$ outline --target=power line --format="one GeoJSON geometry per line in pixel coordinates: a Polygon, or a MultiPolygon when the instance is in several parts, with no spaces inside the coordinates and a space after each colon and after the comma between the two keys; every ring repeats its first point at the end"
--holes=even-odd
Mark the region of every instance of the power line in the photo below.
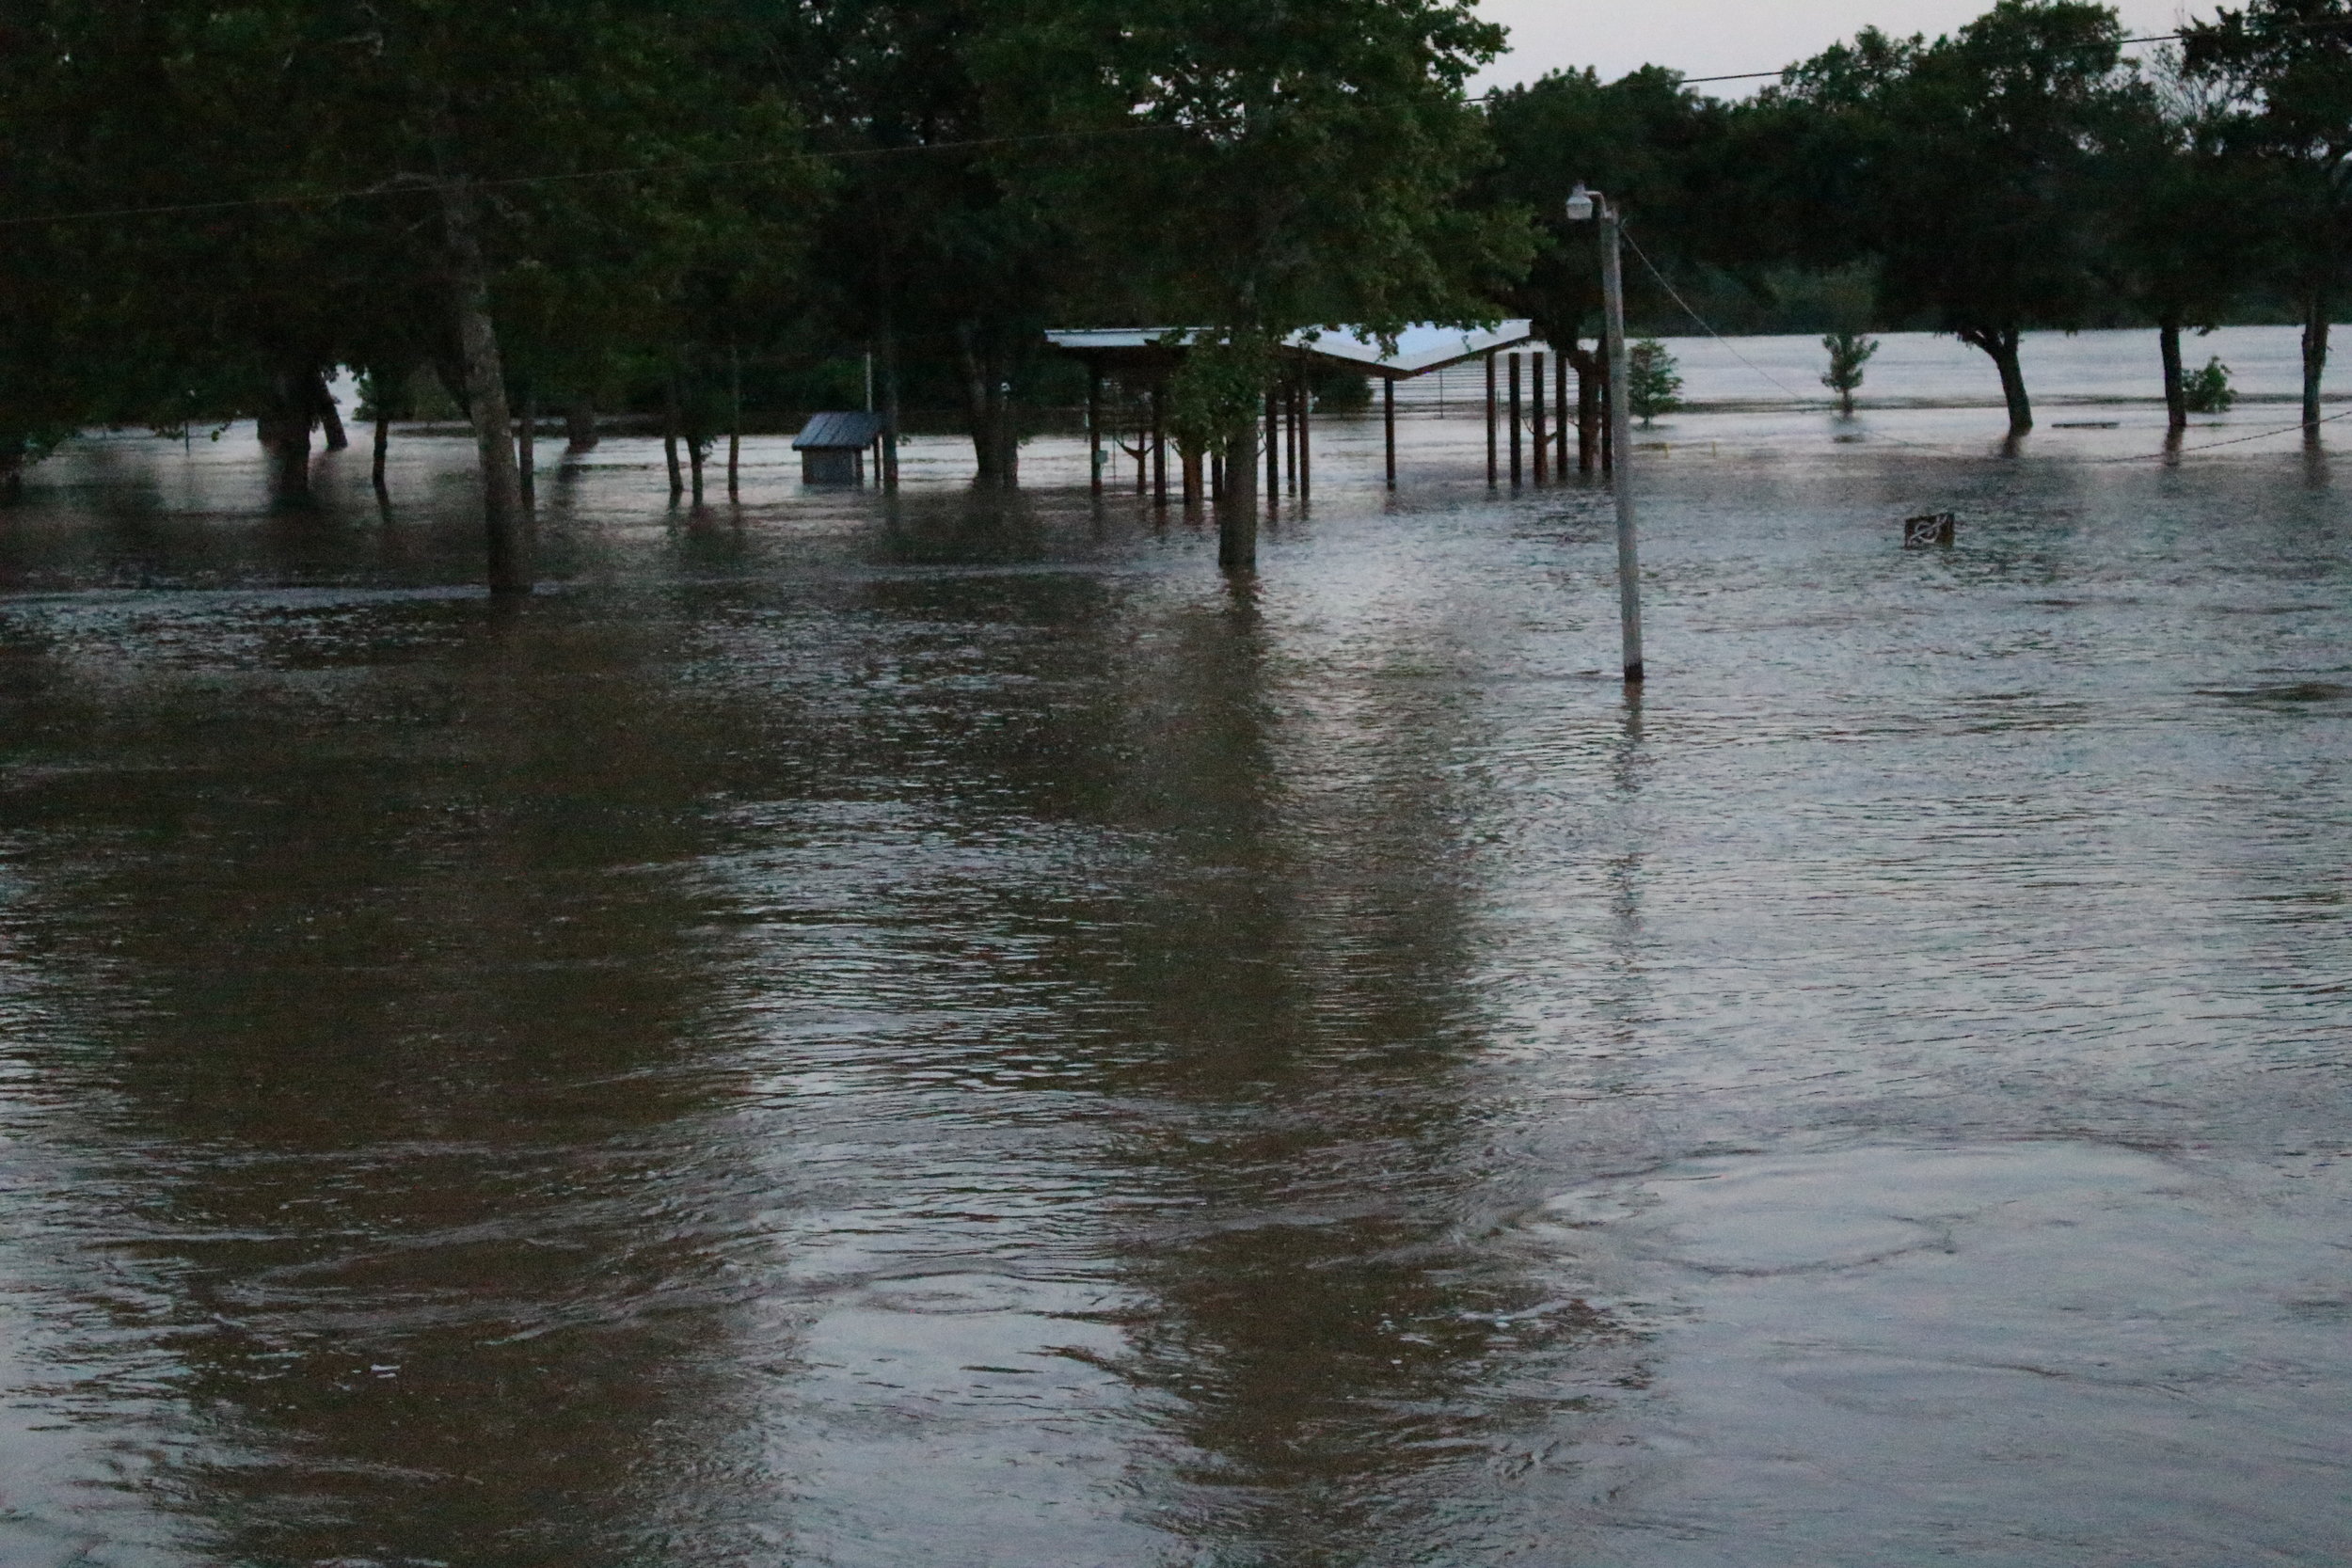
{"type": "MultiPolygon", "coordinates": [[[[1781,78],[1795,66],[1771,71],[1756,71],[1698,77],[1680,78],[1680,85],[1689,86],[1723,82],[1781,78]]],[[[2118,40],[2119,47],[2127,47],[2137,44],[2176,41],[2188,36],[2181,31],[2168,34],[2128,38],[2118,40]]]]}

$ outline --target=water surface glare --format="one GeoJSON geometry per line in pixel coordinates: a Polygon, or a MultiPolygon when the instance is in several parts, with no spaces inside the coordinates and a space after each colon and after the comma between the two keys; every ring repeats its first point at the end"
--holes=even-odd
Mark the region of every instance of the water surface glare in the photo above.
{"type": "MultiPolygon", "coordinates": [[[[1414,425],[1404,493],[1380,494],[1370,423],[1322,431],[1311,512],[1285,503],[1253,585],[1221,581],[1200,522],[1052,483],[1082,469],[1068,446],[1032,449],[1041,488],[994,502],[960,487],[949,445],[917,447],[901,500],[802,491],[780,441],[754,441],[742,509],[665,510],[654,448],[621,439],[543,484],[544,593],[504,607],[480,596],[462,442],[401,441],[387,515],[366,494],[363,453],[329,459],[316,515],[262,513],[250,442],[87,441],[41,468],[0,541],[0,1561],[48,1568],[1366,1565],[2338,1564],[2352,1557],[2352,535],[2330,455],[2275,443],[2168,467],[1843,444],[1810,415],[1682,419],[1646,469],[1649,689],[1620,689],[1608,496],[1579,484],[1489,495],[1460,423],[1414,425]],[[1956,547],[1903,551],[1901,516],[1956,510],[1956,547]]],[[[1906,433],[1973,442],[1983,416],[1911,412],[1906,433]]]]}

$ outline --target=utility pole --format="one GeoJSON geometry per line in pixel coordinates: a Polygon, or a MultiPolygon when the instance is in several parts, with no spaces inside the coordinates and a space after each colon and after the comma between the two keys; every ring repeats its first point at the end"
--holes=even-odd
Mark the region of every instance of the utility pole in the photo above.
{"type": "Polygon", "coordinates": [[[1598,216],[1610,381],[1609,420],[1614,464],[1612,484],[1615,503],[1624,680],[1629,685],[1644,682],[1644,666],[1635,506],[1632,486],[1629,348],[1625,331],[1619,214],[1604,197],[1578,183],[1566,201],[1566,214],[1571,221],[1586,221],[1598,216]]]}

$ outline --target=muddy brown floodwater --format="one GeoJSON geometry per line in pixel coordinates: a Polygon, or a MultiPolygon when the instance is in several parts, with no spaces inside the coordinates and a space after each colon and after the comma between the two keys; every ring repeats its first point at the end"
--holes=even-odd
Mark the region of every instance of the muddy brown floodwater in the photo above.
{"type": "Polygon", "coordinates": [[[2074,464],[2058,431],[2011,462],[1983,454],[1983,414],[1917,413],[1967,451],[1839,442],[1817,417],[1690,419],[1648,436],[1649,690],[1619,689],[1607,497],[1577,486],[1494,497],[1471,479],[1475,426],[1417,427],[1400,498],[1376,491],[1370,425],[1326,432],[1311,515],[1285,506],[1253,587],[1226,585],[1200,527],[1057,485],[1074,454],[1041,444],[1035,491],[994,504],[960,488],[947,445],[916,450],[903,499],[800,493],[779,442],[755,442],[743,510],[669,513],[650,448],[620,439],[543,486],[543,593],[516,607],[482,598],[461,442],[402,441],[387,515],[346,453],[315,516],[267,515],[249,441],[91,440],[45,466],[0,528],[0,1550],[10,1567],[1158,1567],[2340,1564],[2352,1556],[2352,469],[2272,441],[2170,466],[2074,464]],[[1955,548],[1904,552],[1900,516],[1957,511],[1955,548]]]}

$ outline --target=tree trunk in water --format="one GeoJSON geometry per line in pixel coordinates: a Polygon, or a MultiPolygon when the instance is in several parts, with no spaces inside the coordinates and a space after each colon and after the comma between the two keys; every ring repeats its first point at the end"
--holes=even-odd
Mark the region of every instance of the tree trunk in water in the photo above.
{"type": "Polygon", "coordinates": [[[1591,352],[1579,348],[1571,351],[1571,363],[1576,372],[1577,391],[1576,437],[1577,441],[1577,466],[1580,473],[1591,474],[1598,467],[1602,430],[1601,378],[1596,357],[1591,352]]]}
{"type": "Polygon", "coordinates": [[[691,505],[698,511],[705,505],[705,486],[704,480],[705,461],[708,447],[707,441],[698,436],[690,436],[686,443],[691,473],[691,505]]]}
{"type": "Polygon", "coordinates": [[[726,468],[726,488],[730,503],[739,503],[739,462],[742,420],[739,359],[739,349],[730,346],[731,388],[730,417],[726,468]]]}
{"type": "Polygon", "coordinates": [[[526,507],[535,506],[535,441],[537,410],[535,388],[527,383],[523,395],[521,416],[517,433],[517,451],[519,495],[526,507]]]}
{"type": "Polygon", "coordinates": [[[1010,367],[1000,357],[993,364],[994,378],[992,382],[993,404],[993,422],[999,447],[997,468],[1000,484],[1007,488],[1017,487],[1019,481],[1019,439],[1010,387],[1010,367]]]}
{"type": "Polygon", "coordinates": [[[325,449],[329,451],[346,451],[350,441],[326,374],[323,371],[312,373],[312,393],[319,421],[325,432],[325,449]]]}
{"type": "Polygon", "coordinates": [[[1218,509],[1218,559],[1221,569],[1247,573],[1255,569],[1258,525],[1257,419],[1253,415],[1239,421],[1228,443],[1224,464],[1224,487],[1218,509]]]}
{"type": "Polygon", "coordinates": [[[440,186],[450,256],[469,411],[476,437],[484,492],[489,586],[495,594],[529,593],[532,582],[522,521],[522,505],[499,342],[490,311],[486,266],[481,250],[473,192],[463,175],[440,186]]]}
{"type": "Polygon", "coordinates": [[[977,481],[984,486],[1009,484],[1004,467],[1005,445],[1000,425],[1003,409],[1003,392],[991,357],[981,351],[974,325],[961,322],[955,330],[963,379],[969,426],[974,446],[977,481]]]}
{"type": "Polygon", "coordinates": [[[675,504],[685,491],[678,451],[680,420],[679,402],[674,378],[665,382],[663,410],[663,443],[671,503],[675,504]]]}
{"type": "Polygon", "coordinates": [[[1187,510],[1197,508],[1203,500],[1204,482],[1204,455],[1199,449],[1180,445],[1181,483],[1183,503],[1187,510]]]}
{"type": "Polygon", "coordinates": [[[2033,427],[2032,412],[2018,357],[2019,333],[2016,328],[1961,328],[1956,335],[1964,342],[1980,349],[1993,359],[1999,375],[2009,417],[2009,439],[2015,440],[2030,433],[2033,427]]]}
{"type": "Polygon", "coordinates": [[[314,371],[306,370],[273,376],[265,405],[257,419],[257,436],[270,455],[270,496],[274,507],[292,509],[310,505],[312,498],[310,483],[310,431],[315,415],[313,393],[314,371]]]}
{"type": "Polygon", "coordinates": [[[2168,431],[2170,437],[2177,439],[2185,429],[2187,421],[2180,343],[2182,327],[2178,317],[2169,315],[2159,323],[2160,352],[2165,400],[2168,412],[2168,431]]]}
{"type": "Polygon", "coordinates": [[[898,482],[898,446],[899,414],[898,365],[893,318],[885,311],[882,319],[879,341],[882,377],[881,391],[882,414],[883,419],[881,481],[885,493],[896,493],[898,482]]]}
{"type": "Polygon", "coordinates": [[[2325,290],[2315,290],[2307,297],[2302,338],[2303,389],[2302,394],[2302,422],[2307,435],[2315,433],[2321,421],[2321,387],[2328,355],[2329,325],[2329,301],[2325,290]]]}
{"type": "Polygon", "coordinates": [[[598,443],[595,409],[587,399],[575,400],[565,410],[565,419],[568,454],[580,454],[594,450],[598,443]]]}
{"type": "Polygon", "coordinates": [[[375,416],[371,474],[373,487],[381,497],[387,493],[386,467],[388,454],[390,421],[388,412],[380,406],[375,416]]]}

